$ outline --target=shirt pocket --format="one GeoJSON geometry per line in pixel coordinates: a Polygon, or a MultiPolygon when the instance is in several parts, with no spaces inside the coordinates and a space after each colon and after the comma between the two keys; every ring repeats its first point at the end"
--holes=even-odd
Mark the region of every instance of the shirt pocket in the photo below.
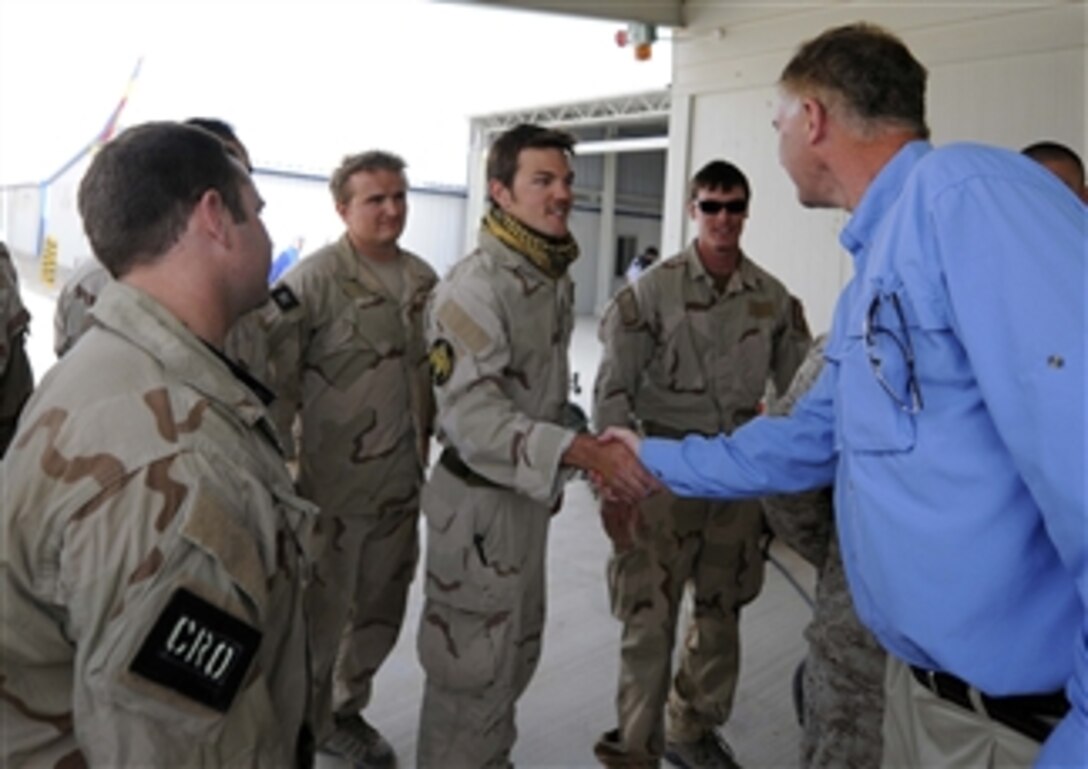
{"type": "Polygon", "coordinates": [[[361,379],[378,364],[379,353],[365,336],[361,336],[358,331],[358,325],[350,315],[345,313],[332,321],[324,333],[320,333],[312,340],[313,350],[309,357],[307,376],[318,376],[332,387],[345,389],[352,383],[361,379]]]}
{"type": "Polygon", "coordinates": [[[664,389],[671,393],[691,395],[701,395],[707,391],[707,382],[702,360],[694,342],[690,327],[684,323],[679,323],[671,328],[663,327],[661,355],[655,355],[651,366],[652,378],[662,383],[664,389]]]}
{"type": "Polygon", "coordinates": [[[736,367],[741,396],[749,401],[754,406],[763,396],[766,390],[768,374],[771,361],[773,330],[768,323],[746,327],[739,337],[736,349],[736,367]]]}
{"type": "Polygon", "coordinates": [[[915,415],[911,413],[911,381],[915,376],[908,361],[918,329],[910,327],[906,312],[909,299],[898,284],[888,290],[873,284],[861,293],[860,299],[850,311],[845,334],[827,348],[827,359],[837,364],[836,447],[839,451],[866,453],[900,453],[912,450],[916,440],[915,415]],[[903,312],[898,312],[895,307],[896,300],[903,312]]]}
{"type": "Polygon", "coordinates": [[[429,599],[470,612],[493,612],[512,608],[521,594],[522,576],[540,543],[536,541],[547,534],[536,531],[547,523],[548,513],[546,506],[537,505],[506,489],[468,486],[452,476],[443,467],[437,467],[422,492],[421,507],[427,523],[427,556],[424,591],[429,599]]]}

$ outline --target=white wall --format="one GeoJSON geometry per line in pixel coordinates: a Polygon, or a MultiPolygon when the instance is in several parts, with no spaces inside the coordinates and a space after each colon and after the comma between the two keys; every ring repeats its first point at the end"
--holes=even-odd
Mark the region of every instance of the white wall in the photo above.
{"type": "MultiPolygon", "coordinates": [[[[304,239],[303,253],[307,254],[340,237],[344,230],[343,222],[336,213],[327,182],[322,179],[288,178],[259,173],[256,177],[257,186],[266,203],[264,219],[278,251],[300,236],[304,239]]],[[[460,255],[463,239],[465,200],[462,192],[441,193],[412,189],[408,196],[409,213],[405,231],[400,241],[402,246],[427,260],[441,276],[460,255]]]]}
{"type": "MultiPolygon", "coordinates": [[[[836,238],[846,214],[805,210],[797,204],[792,186],[776,159],[777,139],[771,126],[777,76],[798,45],[829,27],[861,20],[882,24],[901,36],[930,72],[928,115],[935,143],[971,139],[1017,148],[1044,137],[1061,141],[1086,157],[1086,7],[1082,2],[1019,3],[997,0],[987,3],[906,3],[895,0],[834,3],[822,7],[715,3],[708,0],[690,0],[686,7],[689,27],[676,34],[669,160],[666,176],[665,200],[681,199],[687,178],[711,157],[724,157],[737,163],[748,175],[753,188],[753,205],[743,245],[753,258],[775,273],[803,300],[814,332],[827,329],[837,293],[853,271],[836,238]]],[[[681,208],[669,206],[665,213],[663,254],[681,246],[691,234],[681,208]]]]}
{"type": "MultiPolygon", "coordinates": [[[[598,235],[600,227],[600,211],[578,207],[572,213],[569,221],[571,231],[580,246],[580,256],[571,269],[571,276],[575,284],[575,313],[581,315],[599,315],[603,308],[597,306],[597,264],[602,258],[614,263],[615,253],[598,254],[598,235]]],[[[622,236],[636,237],[638,253],[649,245],[660,245],[662,219],[646,215],[628,216],[618,213],[615,218],[613,248],[617,239],[622,236]]],[[[609,298],[622,283],[622,278],[615,278],[607,294],[609,298]]]]}
{"type": "Polygon", "coordinates": [[[37,187],[20,186],[0,190],[0,213],[3,217],[0,221],[0,240],[3,240],[12,252],[25,256],[35,254],[37,247],[37,239],[40,204],[40,194],[37,187]]]}

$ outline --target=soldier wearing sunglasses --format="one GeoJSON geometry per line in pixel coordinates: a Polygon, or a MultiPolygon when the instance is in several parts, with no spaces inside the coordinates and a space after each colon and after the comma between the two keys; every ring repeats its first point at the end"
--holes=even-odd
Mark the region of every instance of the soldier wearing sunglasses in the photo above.
{"type": "MultiPolygon", "coordinates": [[[[604,349],[595,389],[595,418],[597,427],[630,426],[651,437],[729,433],[756,415],[770,379],[783,394],[805,354],[810,338],[801,307],[780,282],[744,254],[740,244],[751,194],[746,176],[732,163],[716,160],[705,165],[691,181],[688,209],[697,231],[694,242],[620,291],[607,309],[599,331],[604,349]]],[[[624,625],[618,700],[618,727],[602,736],[594,751],[604,766],[656,765],[662,756],[677,766],[734,767],[736,759],[715,730],[729,719],[739,672],[739,609],[757,596],[763,582],[763,560],[758,546],[763,522],[757,500],[721,501],[678,498],[665,492],[632,507],[608,499],[602,502],[602,519],[615,548],[608,569],[613,612],[624,625]],[[689,583],[693,587],[696,609],[674,678],[671,664],[681,598],[689,583]]]]}

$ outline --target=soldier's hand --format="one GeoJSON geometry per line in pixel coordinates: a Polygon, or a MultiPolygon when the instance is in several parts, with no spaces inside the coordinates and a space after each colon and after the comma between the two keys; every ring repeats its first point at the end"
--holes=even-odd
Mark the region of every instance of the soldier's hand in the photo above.
{"type": "Polygon", "coordinates": [[[633,453],[621,441],[599,442],[596,438],[579,433],[564,454],[563,463],[586,470],[592,479],[599,479],[598,486],[608,496],[624,502],[637,502],[662,488],[658,481],[644,468],[633,453]]]}
{"type": "Polygon", "coordinates": [[[612,442],[619,442],[627,447],[629,451],[637,457],[640,451],[641,439],[635,432],[630,429],[621,427],[607,427],[598,437],[599,442],[605,443],[612,442]]]}
{"type": "Polygon", "coordinates": [[[602,523],[606,533],[612,542],[616,551],[621,552],[630,549],[634,543],[635,532],[640,523],[640,514],[638,506],[604,499],[601,503],[601,515],[602,523]]]}
{"type": "Polygon", "coordinates": [[[660,484],[642,465],[635,454],[620,442],[597,443],[598,460],[596,470],[601,478],[602,484],[611,496],[620,502],[635,503],[660,490],[660,484]]]}

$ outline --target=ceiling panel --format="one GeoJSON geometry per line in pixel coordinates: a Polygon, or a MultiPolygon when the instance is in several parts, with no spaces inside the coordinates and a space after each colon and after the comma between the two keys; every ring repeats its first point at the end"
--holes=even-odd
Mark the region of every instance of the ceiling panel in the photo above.
{"type": "Polygon", "coordinates": [[[435,0],[439,2],[451,2],[500,8],[540,11],[576,16],[632,22],[641,22],[655,25],[676,27],[682,25],[682,10],[683,0],[435,0]]]}

